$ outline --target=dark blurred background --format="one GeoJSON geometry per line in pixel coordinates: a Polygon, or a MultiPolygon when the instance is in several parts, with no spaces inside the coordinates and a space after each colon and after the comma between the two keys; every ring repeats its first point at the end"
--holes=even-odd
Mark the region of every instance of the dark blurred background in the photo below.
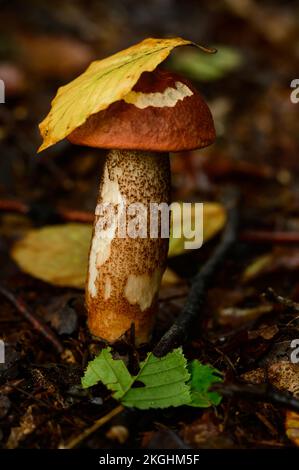
{"type": "MultiPolygon", "coordinates": [[[[6,82],[6,103],[0,105],[0,198],[15,198],[22,201],[60,203],[76,209],[92,210],[95,202],[98,174],[103,159],[98,152],[73,146],[65,141],[37,156],[36,151],[40,143],[38,124],[49,111],[50,102],[59,86],[66,83],[81,73],[92,60],[100,59],[150,36],[162,37],[179,36],[201,43],[217,47],[219,53],[212,57],[187,47],[175,51],[165,66],[191,78],[207,99],[214,115],[218,137],[216,144],[202,151],[173,156],[172,161],[174,198],[195,198],[212,199],[217,197],[217,182],[230,178],[245,179],[244,185],[250,184],[250,177],[273,179],[281,185],[289,185],[294,179],[298,164],[299,106],[290,102],[290,83],[298,74],[299,44],[299,2],[294,0],[283,1],[273,0],[260,1],[252,0],[161,0],[141,1],[133,0],[85,1],[1,0],[0,5],[1,24],[0,41],[0,77],[6,82]]],[[[276,190],[269,186],[274,198],[276,190]]],[[[292,194],[293,199],[296,190],[295,184],[292,194]]],[[[251,197],[255,198],[256,186],[251,197]]]]}

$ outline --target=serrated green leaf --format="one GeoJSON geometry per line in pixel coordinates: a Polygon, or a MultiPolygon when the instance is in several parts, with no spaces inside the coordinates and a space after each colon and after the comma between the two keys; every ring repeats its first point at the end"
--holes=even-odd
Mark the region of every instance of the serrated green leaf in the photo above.
{"type": "Polygon", "coordinates": [[[144,383],[145,387],[139,388],[131,388],[124,397],[123,402],[125,406],[137,407],[142,409],[151,408],[163,408],[171,406],[181,406],[190,402],[190,395],[189,388],[186,383],[190,377],[187,368],[187,363],[180,347],[162,358],[158,358],[151,353],[149,353],[145,361],[141,365],[140,371],[136,379],[144,383]]]}
{"type": "Polygon", "coordinates": [[[218,370],[208,365],[203,365],[197,360],[193,360],[189,365],[189,369],[191,376],[190,384],[191,392],[191,403],[189,403],[189,406],[200,407],[204,408],[209,407],[213,405],[218,405],[221,401],[221,397],[218,392],[208,391],[214,383],[220,382],[223,380],[218,370]]]}
{"type": "Polygon", "coordinates": [[[181,348],[176,349],[165,356],[161,358],[157,358],[151,353],[148,354],[146,359],[140,365],[139,373],[135,376],[131,376],[122,360],[113,360],[110,349],[103,349],[97,358],[90,362],[81,383],[85,389],[101,381],[113,392],[113,397],[121,402],[124,406],[131,407],[135,407],[141,409],[174,407],[189,404],[190,400],[190,390],[187,383],[190,378],[187,368],[187,363],[181,348]],[[141,382],[144,386],[134,388],[134,385],[141,382]]]}
{"type": "Polygon", "coordinates": [[[132,386],[133,380],[122,360],[113,360],[111,353],[111,348],[107,348],[102,350],[100,354],[93,361],[89,362],[87,369],[82,380],[82,385],[84,389],[90,387],[101,381],[112,391],[114,392],[114,398],[118,399],[122,398],[126,391],[132,386]]]}

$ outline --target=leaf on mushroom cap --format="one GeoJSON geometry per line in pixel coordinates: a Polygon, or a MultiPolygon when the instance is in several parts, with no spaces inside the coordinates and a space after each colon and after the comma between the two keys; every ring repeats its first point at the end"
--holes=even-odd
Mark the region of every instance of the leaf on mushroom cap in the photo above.
{"type": "Polygon", "coordinates": [[[199,92],[190,82],[176,74],[158,68],[151,72],[143,72],[133,89],[120,100],[110,105],[106,109],[92,115],[80,126],[70,133],[66,138],[73,144],[89,146],[95,148],[135,150],[161,152],[172,152],[202,148],[213,143],[216,137],[213,119],[209,107],[199,92]]]}
{"type": "Polygon", "coordinates": [[[206,52],[212,53],[214,50],[197,45],[188,40],[180,38],[158,39],[149,38],[131,47],[104,59],[92,62],[86,71],[68,84],[59,88],[56,96],[52,102],[52,106],[49,113],[40,125],[40,131],[43,138],[43,143],[38,150],[41,151],[63,139],[75,129],[85,122],[89,116],[106,108],[111,104],[125,97],[132,89],[143,72],[152,71],[167,57],[174,47],[186,45],[194,45],[206,52]]]}

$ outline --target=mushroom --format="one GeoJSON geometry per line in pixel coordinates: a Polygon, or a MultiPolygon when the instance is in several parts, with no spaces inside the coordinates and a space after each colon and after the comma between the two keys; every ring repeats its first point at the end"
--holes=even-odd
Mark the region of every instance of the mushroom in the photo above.
{"type": "MultiPolygon", "coordinates": [[[[159,236],[151,239],[149,222],[142,228],[146,232],[141,236],[131,237],[124,233],[120,238],[117,226],[122,216],[124,206],[129,207],[134,203],[142,203],[149,214],[151,203],[170,203],[170,171],[169,152],[197,149],[211,144],[215,138],[215,131],[212,117],[209,108],[194,86],[176,74],[159,69],[152,72],[144,72],[132,90],[121,100],[113,103],[108,108],[90,116],[86,122],[69,134],[68,139],[71,143],[98,148],[110,149],[105,161],[103,174],[101,178],[89,259],[89,266],[86,290],[86,301],[89,327],[92,334],[110,342],[117,341],[134,323],[136,343],[140,344],[149,341],[157,309],[158,292],[166,264],[169,239],[161,236],[161,217],[159,217],[159,236]],[[114,215],[108,224],[103,222],[103,205],[115,209],[114,215]]],[[[125,229],[132,222],[133,214],[126,218],[125,229]]]]}

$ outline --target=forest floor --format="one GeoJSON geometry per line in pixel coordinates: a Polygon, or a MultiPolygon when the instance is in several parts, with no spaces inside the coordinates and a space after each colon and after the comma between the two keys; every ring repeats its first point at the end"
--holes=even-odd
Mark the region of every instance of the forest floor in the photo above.
{"type": "MultiPolygon", "coordinates": [[[[214,274],[190,337],[184,346],[185,357],[211,364],[224,374],[224,398],[219,406],[201,410],[186,407],[141,411],[127,408],[78,445],[90,448],[285,448],[299,443],[299,418],[287,401],[299,396],[299,366],[291,362],[292,340],[299,338],[299,188],[299,123],[297,106],[290,101],[290,81],[295,78],[299,35],[294,2],[248,2],[246,15],[233,0],[221,2],[164,2],[152,2],[145,19],[140,2],[108,2],[91,2],[87,13],[83,2],[75,2],[71,8],[67,2],[26,2],[26,10],[19,1],[4,2],[0,44],[0,69],[9,62],[7,100],[0,107],[0,297],[1,301],[0,336],[6,342],[6,362],[0,366],[0,446],[4,448],[55,448],[62,446],[118,406],[104,386],[99,385],[87,391],[81,389],[80,380],[87,363],[104,345],[92,339],[87,328],[83,290],[52,285],[23,273],[11,257],[12,246],[29,230],[58,222],[53,217],[54,207],[93,212],[104,153],[71,145],[64,141],[38,157],[35,152],[40,142],[38,124],[47,112],[56,88],[83,71],[91,60],[100,58],[148,36],[179,35],[196,41],[228,46],[239,54],[240,62],[230,73],[217,66],[216,77],[202,80],[191,71],[194,81],[208,101],[215,119],[218,138],[215,144],[207,149],[171,156],[173,200],[182,201],[219,202],[227,186],[237,188],[240,193],[238,234],[231,250],[214,274]],[[39,325],[41,318],[59,338],[58,345],[27,320],[23,301],[39,325]],[[23,215],[20,204],[14,209],[7,201],[30,205],[30,212],[23,215]],[[257,394],[248,392],[247,384],[258,384],[257,394]],[[298,428],[290,429],[291,418],[298,422],[298,428]]],[[[221,238],[219,233],[196,252],[182,254],[169,260],[169,267],[178,275],[178,282],[161,287],[158,317],[152,343],[137,351],[128,338],[114,346],[116,353],[126,360],[135,355],[142,357],[151,350],[181,312],[189,291],[191,279],[219,245],[221,238]]],[[[168,64],[180,70],[180,51],[168,64]]]]}

